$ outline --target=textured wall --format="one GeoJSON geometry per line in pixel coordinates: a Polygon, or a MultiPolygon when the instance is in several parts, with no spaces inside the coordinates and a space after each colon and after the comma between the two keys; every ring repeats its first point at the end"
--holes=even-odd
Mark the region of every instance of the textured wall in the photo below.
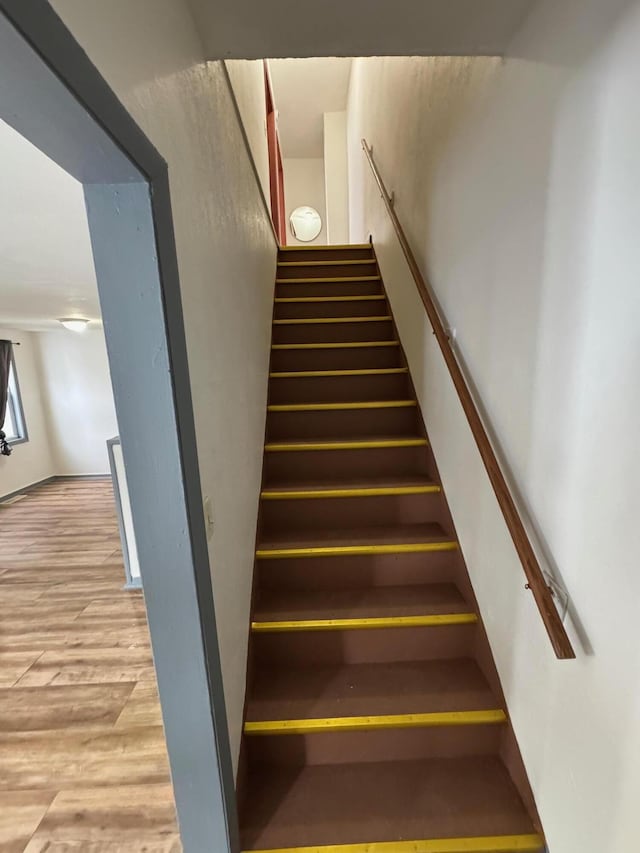
{"type": "Polygon", "coordinates": [[[542,2],[502,61],[490,59],[355,60],[349,110],[352,240],[373,234],[455,520],[496,657],[512,717],[553,853],[626,853],[637,848],[637,804],[640,799],[640,650],[636,634],[636,607],[640,598],[638,500],[640,465],[636,444],[640,419],[640,291],[638,287],[640,206],[640,122],[636,105],[640,63],[640,6],[639,2],[542,2]],[[359,137],[367,136],[420,263],[456,331],[459,351],[471,371],[519,487],[549,553],[571,593],[575,617],[569,624],[578,654],[577,662],[556,662],[462,414],[372,180],[364,170],[359,137]]]}
{"type": "Polygon", "coordinates": [[[56,475],[109,474],[109,465],[106,441],[119,433],[117,423],[103,330],[96,328],[89,328],[79,335],[62,329],[34,335],[39,357],[42,380],[42,395],[49,427],[49,434],[56,475]]]}
{"type": "Polygon", "coordinates": [[[222,69],[217,63],[204,63],[202,45],[186,6],[179,0],[110,0],[55,0],[53,5],[92,60],[168,164],[203,492],[211,497],[215,522],[210,552],[223,674],[233,756],[237,760],[243,713],[250,598],[258,501],[261,473],[276,250],[255,177],[246,152],[222,69]]]}
{"type": "Polygon", "coordinates": [[[346,111],[324,113],[324,163],[327,219],[327,242],[334,244],[349,244],[349,209],[346,111]]]}

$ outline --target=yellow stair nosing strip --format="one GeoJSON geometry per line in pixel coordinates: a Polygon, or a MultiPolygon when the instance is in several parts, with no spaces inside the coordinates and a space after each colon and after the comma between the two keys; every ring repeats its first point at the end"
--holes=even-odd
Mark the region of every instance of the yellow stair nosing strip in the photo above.
{"type": "Polygon", "coordinates": [[[310,343],[276,344],[272,344],[272,349],[277,350],[289,350],[326,349],[355,348],[360,348],[395,347],[399,347],[401,343],[397,340],[391,340],[389,341],[371,341],[310,343]]]}
{"type": "Polygon", "coordinates": [[[381,281],[381,277],[377,275],[372,276],[352,276],[297,278],[276,278],[275,284],[320,284],[353,283],[362,283],[376,281],[381,281]]]}
{"type": "Polygon", "coordinates": [[[288,412],[358,410],[399,408],[409,408],[417,406],[417,401],[413,400],[390,400],[388,401],[378,401],[334,403],[283,404],[274,404],[268,405],[267,410],[270,412],[288,412]]]}
{"type": "Polygon", "coordinates": [[[278,261],[278,267],[306,266],[310,267],[325,266],[360,265],[375,264],[375,258],[366,258],[364,259],[340,259],[304,261],[278,261]]]}
{"type": "Polygon", "coordinates": [[[270,372],[269,378],[305,378],[338,377],[405,374],[409,372],[407,367],[397,367],[393,368],[382,368],[334,370],[285,371],[270,372]]]}
{"type": "Polygon", "coordinates": [[[545,844],[543,836],[537,834],[507,835],[394,841],[390,842],[372,842],[298,847],[276,848],[248,851],[242,853],[542,853],[545,844]]]}
{"type": "Polygon", "coordinates": [[[262,490],[261,495],[262,500],[291,500],[348,498],[437,494],[441,492],[441,487],[435,483],[430,485],[363,487],[320,489],[296,490],[287,491],[283,490],[262,490]]]}
{"type": "Polygon", "coordinates": [[[265,444],[265,450],[272,452],[307,451],[356,450],[379,449],[386,449],[428,446],[428,440],[420,438],[412,438],[408,439],[393,439],[322,442],[274,442],[265,444]]]}
{"type": "Polygon", "coordinates": [[[292,325],[335,324],[377,322],[388,322],[392,320],[391,315],[381,315],[379,316],[332,317],[308,318],[297,318],[277,319],[273,320],[273,325],[292,325]]]}
{"type": "Polygon", "coordinates": [[[360,545],[316,546],[266,549],[262,548],[256,549],[256,558],[265,560],[276,559],[283,559],[329,557],[395,554],[426,553],[454,551],[459,548],[456,540],[439,540],[431,542],[399,543],[385,543],[360,545]]]}
{"type": "Polygon", "coordinates": [[[507,722],[507,717],[503,709],[476,710],[386,715],[357,716],[347,717],[277,720],[246,722],[244,726],[245,734],[252,736],[291,735],[300,735],[324,732],[348,732],[393,729],[450,727],[484,725],[499,725],[507,722]]]}
{"type": "Polygon", "coordinates": [[[382,294],[374,294],[372,295],[359,295],[308,297],[276,297],[274,301],[277,304],[302,303],[322,303],[327,302],[331,303],[373,301],[382,301],[386,299],[386,295],[382,294]]]}
{"type": "Polygon", "coordinates": [[[252,633],[287,633],[292,632],[397,629],[423,627],[432,628],[477,624],[479,620],[477,614],[473,612],[460,612],[462,613],[434,614],[419,616],[398,616],[324,619],[303,620],[255,621],[251,623],[252,633]]]}
{"type": "Polygon", "coordinates": [[[280,246],[279,251],[325,251],[348,250],[359,250],[372,249],[372,244],[367,243],[365,244],[339,244],[329,245],[315,244],[306,246],[294,245],[280,246]]]}

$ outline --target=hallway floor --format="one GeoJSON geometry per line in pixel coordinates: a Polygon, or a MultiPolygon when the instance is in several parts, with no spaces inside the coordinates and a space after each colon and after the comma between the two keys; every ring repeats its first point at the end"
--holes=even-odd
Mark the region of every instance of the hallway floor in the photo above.
{"type": "Polygon", "coordinates": [[[116,853],[175,853],[181,851],[142,592],[123,590],[124,572],[112,490],[109,480],[78,480],[57,481],[37,488],[15,504],[0,508],[0,809],[0,849],[5,853],[116,853]]]}

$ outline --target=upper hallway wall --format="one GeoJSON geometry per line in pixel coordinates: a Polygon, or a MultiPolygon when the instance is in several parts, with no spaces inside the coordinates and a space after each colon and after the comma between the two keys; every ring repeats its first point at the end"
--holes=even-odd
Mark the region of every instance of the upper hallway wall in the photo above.
{"type": "Polygon", "coordinates": [[[168,164],[202,487],[213,503],[214,531],[209,543],[221,658],[233,757],[237,765],[243,710],[250,601],[258,500],[261,477],[276,249],[269,221],[242,137],[224,71],[219,63],[206,63],[198,34],[183,0],[55,0],[52,5],[168,164]]]}
{"type": "Polygon", "coordinates": [[[188,0],[198,23],[209,59],[234,58],[405,55],[489,55],[502,54],[515,30],[533,4],[533,0],[381,0],[326,0],[315,4],[278,0],[188,0]]]}
{"type": "Polygon", "coordinates": [[[563,853],[626,853],[637,847],[637,804],[640,799],[640,647],[637,640],[639,510],[640,349],[640,242],[640,115],[637,109],[637,84],[640,77],[640,2],[594,0],[544,1],[511,46],[506,59],[365,59],[354,62],[349,106],[351,237],[355,242],[373,235],[461,540],[552,851],[563,853]],[[457,329],[457,348],[472,375],[516,481],[548,551],[572,597],[575,619],[569,623],[579,660],[557,663],[469,432],[360,149],[360,137],[367,137],[422,269],[430,279],[450,325],[457,329]]]}

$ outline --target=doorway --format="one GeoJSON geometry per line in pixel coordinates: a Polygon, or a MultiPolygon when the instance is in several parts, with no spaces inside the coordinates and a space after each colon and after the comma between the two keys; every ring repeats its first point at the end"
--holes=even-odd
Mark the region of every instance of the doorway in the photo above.
{"type": "Polygon", "coordinates": [[[0,7],[0,117],[83,184],[114,393],[130,496],[180,829],[185,851],[237,850],[235,803],[211,586],[166,164],[108,87],[47,2],[2,0],[0,7]]]}

